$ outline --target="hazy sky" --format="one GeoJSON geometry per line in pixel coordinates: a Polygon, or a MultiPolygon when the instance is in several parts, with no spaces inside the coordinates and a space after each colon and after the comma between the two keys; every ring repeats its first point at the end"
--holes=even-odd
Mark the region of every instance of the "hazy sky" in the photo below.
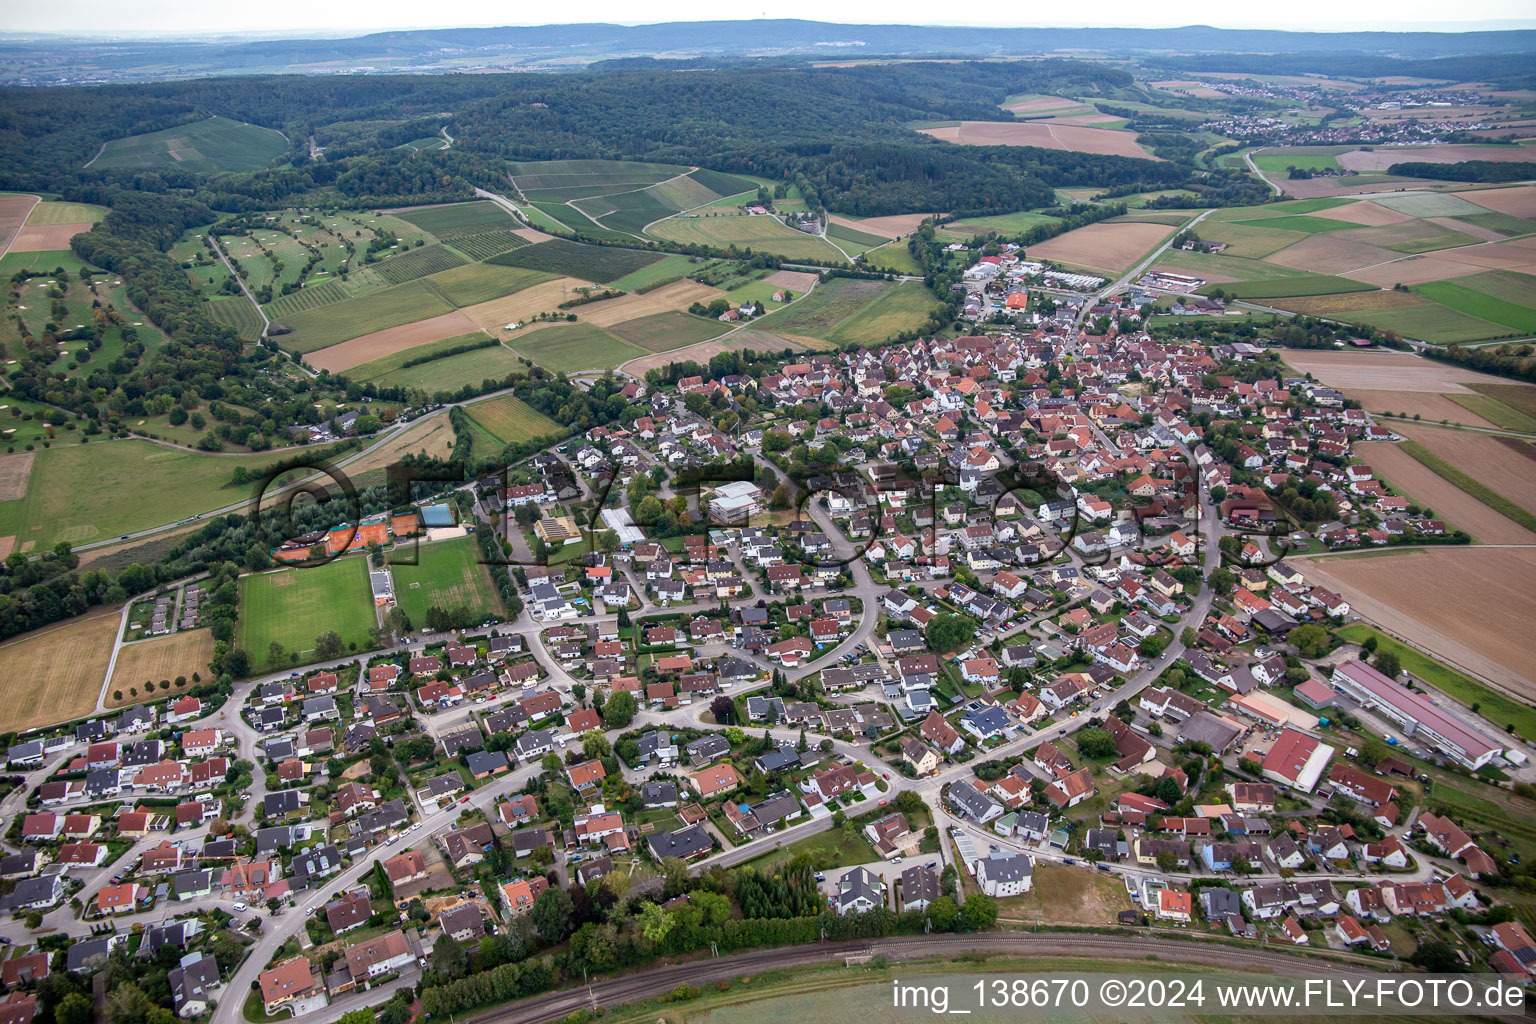
{"type": "Polygon", "coordinates": [[[1536,27],[1531,0],[1479,0],[1471,11],[1428,0],[1296,0],[1284,5],[1238,4],[1198,0],[1163,7],[1129,0],[1099,0],[1089,16],[1080,5],[988,5],[970,8],[902,0],[839,0],[833,3],[793,0],[759,8],[723,6],[714,0],[673,0],[641,6],[609,0],[594,0],[578,5],[525,5],[466,0],[433,8],[414,0],[269,0],[259,4],[209,3],[204,0],[150,0],[136,3],[119,0],[74,0],[68,3],[10,3],[0,28],[4,32],[46,32],[73,35],[107,33],[183,36],[210,33],[359,35],[388,29],[588,22],[644,23],[759,18],[798,18],[856,24],[926,24],[1024,26],[1079,26],[1084,25],[1166,27],[1202,24],[1230,28],[1275,28],[1328,31],[1413,29],[1451,30],[1536,27]]]}

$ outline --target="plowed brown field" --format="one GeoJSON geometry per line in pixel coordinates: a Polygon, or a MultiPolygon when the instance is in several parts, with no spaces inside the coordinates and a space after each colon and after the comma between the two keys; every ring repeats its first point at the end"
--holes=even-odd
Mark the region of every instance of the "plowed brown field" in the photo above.
{"type": "Polygon", "coordinates": [[[477,324],[461,311],[454,311],[431,318],[371,333],[310,353],[305,360],[314,368],[338,372],[427,343],[478,331],[477,324]]]}
{"type": "Polygon", "coordinates": [[[1126,270],[1157,245],[1175,229],[1165,225],[1146,223],[1121,222],[1117,223],[1099,223],[1073,230],[1030,248],[1029,253],[1034,256],[1090,268],[1114,272],[1126,270]]]}
{"type": "Polygon", "coordinates": [[[987,146],[1005,145],[1024,146],[1150,159],[1158,159],[1138,144],[1133,133],[1086,127],[1026,122],[962,121],[959,125],[919,130],[925,134],[957,144],[987,146]]]}
{"type": "Polygon", "coordinates": [[[1357,445],[1355,451],[1372,469],[1375,475],[1423,506],[1427,507],[1453,527],[1462,529],[1484,544],[1536,544],[1536,535],[1487,506],[1435,472],[1393,443],[1368,442],[1357,445]]]}

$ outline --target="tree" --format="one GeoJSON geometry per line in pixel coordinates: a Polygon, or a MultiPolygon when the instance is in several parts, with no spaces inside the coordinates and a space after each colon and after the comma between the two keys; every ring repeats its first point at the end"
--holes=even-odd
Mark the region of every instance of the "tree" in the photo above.
{"type": "Polygon", "coordinates": [[[951,613],[941,613],[931,619],[925,629],[925,638],[930,649],[937,652],[946,652],[954,650],[968,643],[974,638],[976,631],[976,621],[970,617],[951,613]]]}
{"type": "Polygon", "coordinates": [[[1449,945],[1439,939],[1430,939],[1420,943],[1413,954],[1408,957],[1409,962],[1434,974],[1457,973],[1462,970],[1458,957],[1449,945]]]}
{"type": "Polygon", "coordinates": [[[929,903],[926,909],[926,913],[934,929],[941,931],[948,931],[954,928],[959,912],[953,899],[947,896],[940,896],[929,903]]]}
{"type": "Polygon", "coordinates": [[[735,721],[735,705],[731,698],[725,695],[718,695],[711,701],[710,710],[717,724],[725,725],[735,721]]]}
{"type": "Polygon", "coordinates": [[[318,660],[330,660],[341,657],[346,648],[342,639],[337,631],[331,630],[319,634],[315,640],[315,652],[318,660]]]}
{"type": "Polygon", "coordinates": [[[1155,861],[1160,871],[1167,873],[1174,871],[1177,866],[1177,858],[1174,853],[1168,850],[1161,850],[1156,853],[1155,861]]]}
{"type": "Polygon", "coordinates": [[[995,899],[983,893],[975,893],[966,897],[965,903],[960,909],[957,923],[960,929],[966,931],[978,931],[991,927],[996,921],[998,914],[995,899]]]}
{"type": "Polygon", "coordinates": [[[551,887],[539,895],[530,911],[530,920],[547,943],[556,944],[562,941],[570,934],[573,905],[570,895],[563,888],[551,887]]]}
{"type": "Polygon", "coordinates": [[[1159,635],[1154,633],[1142,639],[1138,645],[1138,649],[1141,655],[1150,659],[1155,659],[1161,656],[1167,645],[1167,641],[1159,635]]]}
{"type": "Polygon", "coordinates": [[[925,805],[920,795],[911,790],[902,790],[898,794],[894,803],[899,811],[910,816],[915,814],[924,809],[925,805]]]}
{"type": "Polygon", "coordinates": [[[69,992],[53,1009],[55,1024],[94,1024],[94,1007],[90,999],[80,992],[69,992]]]}
{"type": "Polygon", "coordinates": [[[626,691],[619,691],[610,695],[603,705],[602,714],[604,725],[610,729],[621,729],[628,726],[638,712],[638,703],[632,692],[626,691]]]}
{"type": "Polygon", "coordinates": [[[279,664],[282,660],[285,650],[284,646],[277,640],[273,640],[269,645],[268,658],[269,664],[274,665],[279,664]]]}
{"type": "Polygon", "coordinates": [[[1319,658],[1327,654],[1329,647],[1329,639],[1327,631],[1320,625],[1313,623],[1308,623],[1294,627],[1286,637],[1297,649],[1301,656],[1309,658],[1319,658]]]}
{"type": "Polygon", "coordinates": [[[1165,776],[1158,781],[1154,791],[1157,799],[1170,806],[1176,805],[1183,796],[1177,781],[1172,776],[1165,776]]]}
{"type": "Polygon", "coordinates": [[[1198,640],[1198,635],[1195,629],[1190,626],[1186,626],[1182,631],[1180,637],[1180,641],[1185,647],[1189,648],[1196,647],[1198,640]]]}
{"type": "Polygon", "coordinates": [[[592,760],[605,757],[612,753],[611,745],[607,737],[603,732],[594,729],[582,734],[582,751],[585,759],[592,760]]]}
{"type": "Polygon", "coordinates": [[[1077,734],[1076,742],[1079,750],[1084,756],[1095,759],[1110,757],[1116,753],[1116,743],[1114,737],[1107,730],[1095,728],[1083,730],[1077,734]]]}
{"type": "Polygon", "coordinates": [[[673,916],[653,902],[647,902],[642,906],[639,920],[642,932],[646,939],[654,943],[660,943],[672,929],[674,922],[673,916]]]}
{"type": "Polygon", "coordinates": [[[467,973],[469,965],[468,952],[462,943],[448,935],[441,935],[437,940],[432,951],[432,968],[447,979],[457,979],[467,973]]]}
{"type": "Polygon", "coordinates": [[[661,502],[653,495],[646,495],[637,505],[634,512],[635,521],[642,525],[652,525],[661,517],[663,510],[661,502]]]}
{"type": "Polygon", "coordinates": [[[1395,652],[1385,649],[1379,649],[1374,655],[1374,665],[1380,672],[1390,678],[1394,679],[1402,672],[1399,657],[1395,652]]]}

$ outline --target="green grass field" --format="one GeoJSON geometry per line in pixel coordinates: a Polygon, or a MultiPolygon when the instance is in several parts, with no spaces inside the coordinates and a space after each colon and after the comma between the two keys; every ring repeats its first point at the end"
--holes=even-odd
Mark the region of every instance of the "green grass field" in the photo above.
{"type": "Polygon", "coordinates": [[[492,258],[489,262],[497,265],[518,267],[605,284],[615,281],[663,259],[662,255],[630,249],[587,245],[563,239],[556,239],[509,251],[492,258]]]}
{"type": "Polygon", "coordinates": [[[658,282],[689,275],[704,269],[705,263],[695,263],[692,257],[674,254],[665,256],[658,260],[631,272],[609,283],[613,289],[630,292],[658,282]]]}
{"type": "Polygon", "coordinates": [[[673,215],[679,208],[661,200],[649,188],[577,201],[573,204],[609,229],[639,236],[648,223],[673,215]]]}
{"type": "Polygon", "coordinates": [[[286,315],[281,322],[292,329],[291,333],[275,337],[280,346],[291,351],[305,353],[376,331],[450,312],[453,307],[435,291],[421,280],[415,280],[372,294],[286,315]]]}
{"type": "MultiPolygon", "coordinates": [[[[404,368],[393,367],[376,372],[387,360],[378,360],[348,372],[347,376],[357,379],[370,379],[383,386],[417,387],[431,394],[456,391],[466,384],[480,385],[485,380],[500,381],[512,372],[527,369],[521,360],[512,352],[499,345],[478,349],[404,368]],[[372,374],[369,378],[354,377],[362,369],[372,374]]],[[[424,345],[407,350],[411,354],[420,355],[424,345]]],[[[476,335],[467,335],[463,338],[472,338],[476,335]]]]}
{"type": "Polygon", "coordinates": [[[888,239],[884,237],[853,229],[841,224],[833,223],[827,227],[827,234],[842,244],[843,249],[852,249],[862,251],[885,244],[888,239]]]}
{"type": "Polygon", "coordinates": [[[1253,221],[1273,217],[1290,216],[1311,213],[1351,203],[1358,200],[1347,198],[1320,198],[1314,199],[1282,201],[1260,207],[1235,207],[1219,209],[1210,215],[1204,223],[1224,221],[1253,221]]]}
{"type": "Polygon", "coordinates": [[[128,169],[172,169],[202,174],[259,170],[267,166],[288,150],[288,142],[276,131],[216,116],[165,130],[109,141],[89,167],[93,170],[128,169]]]}
{"type": "Polygon", "coordinates": [[[498,205],[488,200],[427,207],[397,212],[393,215],[439,238],[450,238],[461,235],[469,235],[496,230],[510,230],[518,226],[515,220],[498,205]]]}
{"type": "Polygon", "coordinates": [[[590,324],[578,323],[551,326],[515,335],[507,343],[519,353],[555,373],[571,373],[612,368],[645,354],[645,350],[590,324]]]}
{"type": "Polygon", "coordinates": [[[553,275],[527,269],[484,263],[474,263],[433,274],[425,282],[451,304],[457,307],[467,306],[508,295],[553,278],[553,275]]]}
{"type": "Polygon", "coordinates": [[[686,166],[629,161],[618,161],[593,159],[516,162],[509,164],[509,171],[521,191],[600,185],[609,186],[627,183],[640,185],[654,183],[688,171],[686,166]]]}
{"type": "Polygon", "coordinates": [[[1341,230],[1358,229],[1359,226],[1343,221],[1308,216],[1303,214],[1266,217],[1251,221],[1236,221],[1230,223],[1254,225],[1270,230],[1287,231],[1305,234],[1323,233],[1341,230]]]}
{"type": "Polygon", "coordinates": [[[1414,291],[1440,304],[1481,319],[1503,325],[1515,331],[1528,334],[1536,330],[1536,288],[1526,293],[1524,302],[1511,301],[1455,281],[1440,281],[1413,286],[1414,291]]]}
{"type": "Polygon", "coordinates": [[[665,220],[651,226],[649,233],[655,237],[687,244],[701,244],[724,249],[733,245],[739,248],[770,252],[790,259],[803,258],[843,261],[841,254],[820,238],[788,227],[772,216],[727,215],[682,217],[665,220]]]}
{"type": "Polygon", "coordinates": [[[365,381],[372,380],[401,369],[405,363],[431,356],[470,344],[479,344],[493,340],[482,332],[476,331],[415,346],[405,350],[364,363],[345,371],[345,376],[352,380],[365,381]]]}
{"type": "Polygon", "coordinates": [[[729,329],[725,324],[676,311],[668,311],[617,324],[607,328],[610,333],[645,350],[655,352],[665,351],[713,339],[729,329]]]}
{"type": "Polygon", "coordinates": [[[703,168],[691,172],[689,177],[722,197],[730,197],[755,190],[759,184],[750,178],[703,168]]]}
{"type": "Polygon", "coordinates": [[[469,536],[442,541],[412,545],[406,542],[391,552],[390,568],[397,601],[417,628],[423,627],[428,610],[436,606],[446,611],[462,606],[469,609],[474,622],[501,617],[503,613],[500,601],[491,583],[486,567],[479,563],[479,550],[474,538],[469,536]],[[397,564],[394,559],[414,557],[416,564],[397,564]]]}
{"type": "Polygon", "coordinates": [[[1343,278],[1319,274],[1306,274],[1270,280],[1248,281],[1209,285],[1201,290],[1208,292],[1219,287],[1227,295],[1236,295],[1245,299],[1259,299],[1348,293],[1378,290],[1376,286],[1353,281],[1343,278]]]}
{"type": "Polygon", "coordinates": [[[1007,214],[963,219],[945,224],[940,230],[945,234],[964,238],[975,235],[995,232],[1005,235],[1015,235],[1039,225],[1056,223],[1056,218],[1025,211],[1007,214]]]}
{"type": "Polygon", "coordinates": [[[1346,308],[1336,312],[1320,310],[1314,314],[1348,322],[1362,322],[1381,330],[1395,331],[1401,336],[1438,344],[1481,340],[1508,334],[1506,327],[1431,303],[1427,305],[1355,311],[1346,308]]]}
{"type": "Polygon", "coordinates": [[[242,577],[239,582],[240,602],[235,644],[250,653],[253,675],[286,667],[290,660],[287,654],[279,664],[270,662],[270,644],[279,642],[286,652],[299,652],[298,665],[314,660],[315,637],[334,629],[344,642],[365,650],[370,644],[369,632],[377,624],[367,577],[367,561],[363,556],[349,555],[313,568],[293,568],[242,577]]]}
{"type": "Polygon", "coordinates": [[[95,205],[67,202],[44,201],[37,204],[30,212],[25,223],[30,226],[39,226],[91,222],[99,222],[106,216],[107,208],[95,205]]]}
{"type": "Polygon", "coordinates": [[[1348,147],[1289,147],[1280,152],[1264,152],[1253,157],[1254,163],[1267,174],[1284,174],[1292,166],[1302,169],[1313,170],[1339,170],[1340,166],[1335,158],[1337,153],[1348,149],[1348,147]]]}
{"type": "Polygon", "coordinates": [[[48,547],[61,540],[76,544],[109,539],[251,499],[251,486],[232,486],[229,479],[237,465],[257,469],[273,462],[273,454],[232,457],[180,451],[142,440],[98,440],[86,444],[60,445],[35,451],[24,497],[0,503],[0,536],[15,535],[19,551],[48,547]]]}
{"type": "Polygon", "coordinates": [[[1235,281],[1263,281],[1302,276],[1305,272],[1245,257],[1193,252],[1180,249],[1170,249],[1158,258],[1155,267],[1168,268],[1198,276],[1217,276],[1229,278],[1235,281]]]}
{"type": "Polygon", "coordinates": [[[0,258],[0,277],[9,278],[19,271],[38,273],[51,273],[57,268],[62,267],[73,277],[85,265],[71,250],[49,250],[36,252],[11,252],[0,258]]]}
{"type": "Polygon", "coordinates": [[[921,275],[922,270],[907,248],[907,242],[903,240],[889,243],[877,249],[867,251],[864,255],[864,264],[874,268],[902,274],[921,275]]]}
{"type": "Polygon", "coordinates": [[[816,287],[804,298],[760,321],[762,329],[774,333],[820,338],[840,345],[881,343],[902,330],[918,328],[924,323],[936,304],[931,292],[920,282],[893,283],[836,278],[816,287]]]}
{"type": "Polygon", "coordinates": [[[1536,418],[1519,411],[1494,398],[1481,394],[1447,394],[1447,398],[1471,412],[1501,428],[1528,433],[1536,434],[1536,418]]]}
{"type": "Polygon", "coordinates": [[[471,418],[504,445],[540,437],[565,434],[567,429],[513,395],[505,395],[467,406],[466,410],[471,418]]]}
{"type": "Polygon", "coordinates": [[[1511,383],[1476,382],[1468,385],[1476,392],[1491,397],[1519,413],[1532,418],[1536,418],[1536,388],[1521,384],[1511,383]]]}
{"type": "Polygon", "coordinates": [[[1355,623],[1336,631],[1338,636],[1353,643],[1361,643],[1369,636],[1376,636],[1379,650],[1388,650],[1397,655],[1401,667],[1411,674],[1469,707],[1475,703],[1479,705],[1479,713],[1502,730],[1513,722],[1517,734],[1529,740],[1536,740],[1536,708],[1507,697],[1433,659],[1364,623],[1355,623]]]}

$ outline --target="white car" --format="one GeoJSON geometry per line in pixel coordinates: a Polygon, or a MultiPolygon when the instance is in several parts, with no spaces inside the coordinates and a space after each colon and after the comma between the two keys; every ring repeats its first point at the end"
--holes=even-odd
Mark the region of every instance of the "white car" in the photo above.
{"type": "Polygon", "coordinates": [[[233,909],[238,912],[242,912],[248,909],[247,905],[243,902],[237,901],[233,903],[233,909]]]}

